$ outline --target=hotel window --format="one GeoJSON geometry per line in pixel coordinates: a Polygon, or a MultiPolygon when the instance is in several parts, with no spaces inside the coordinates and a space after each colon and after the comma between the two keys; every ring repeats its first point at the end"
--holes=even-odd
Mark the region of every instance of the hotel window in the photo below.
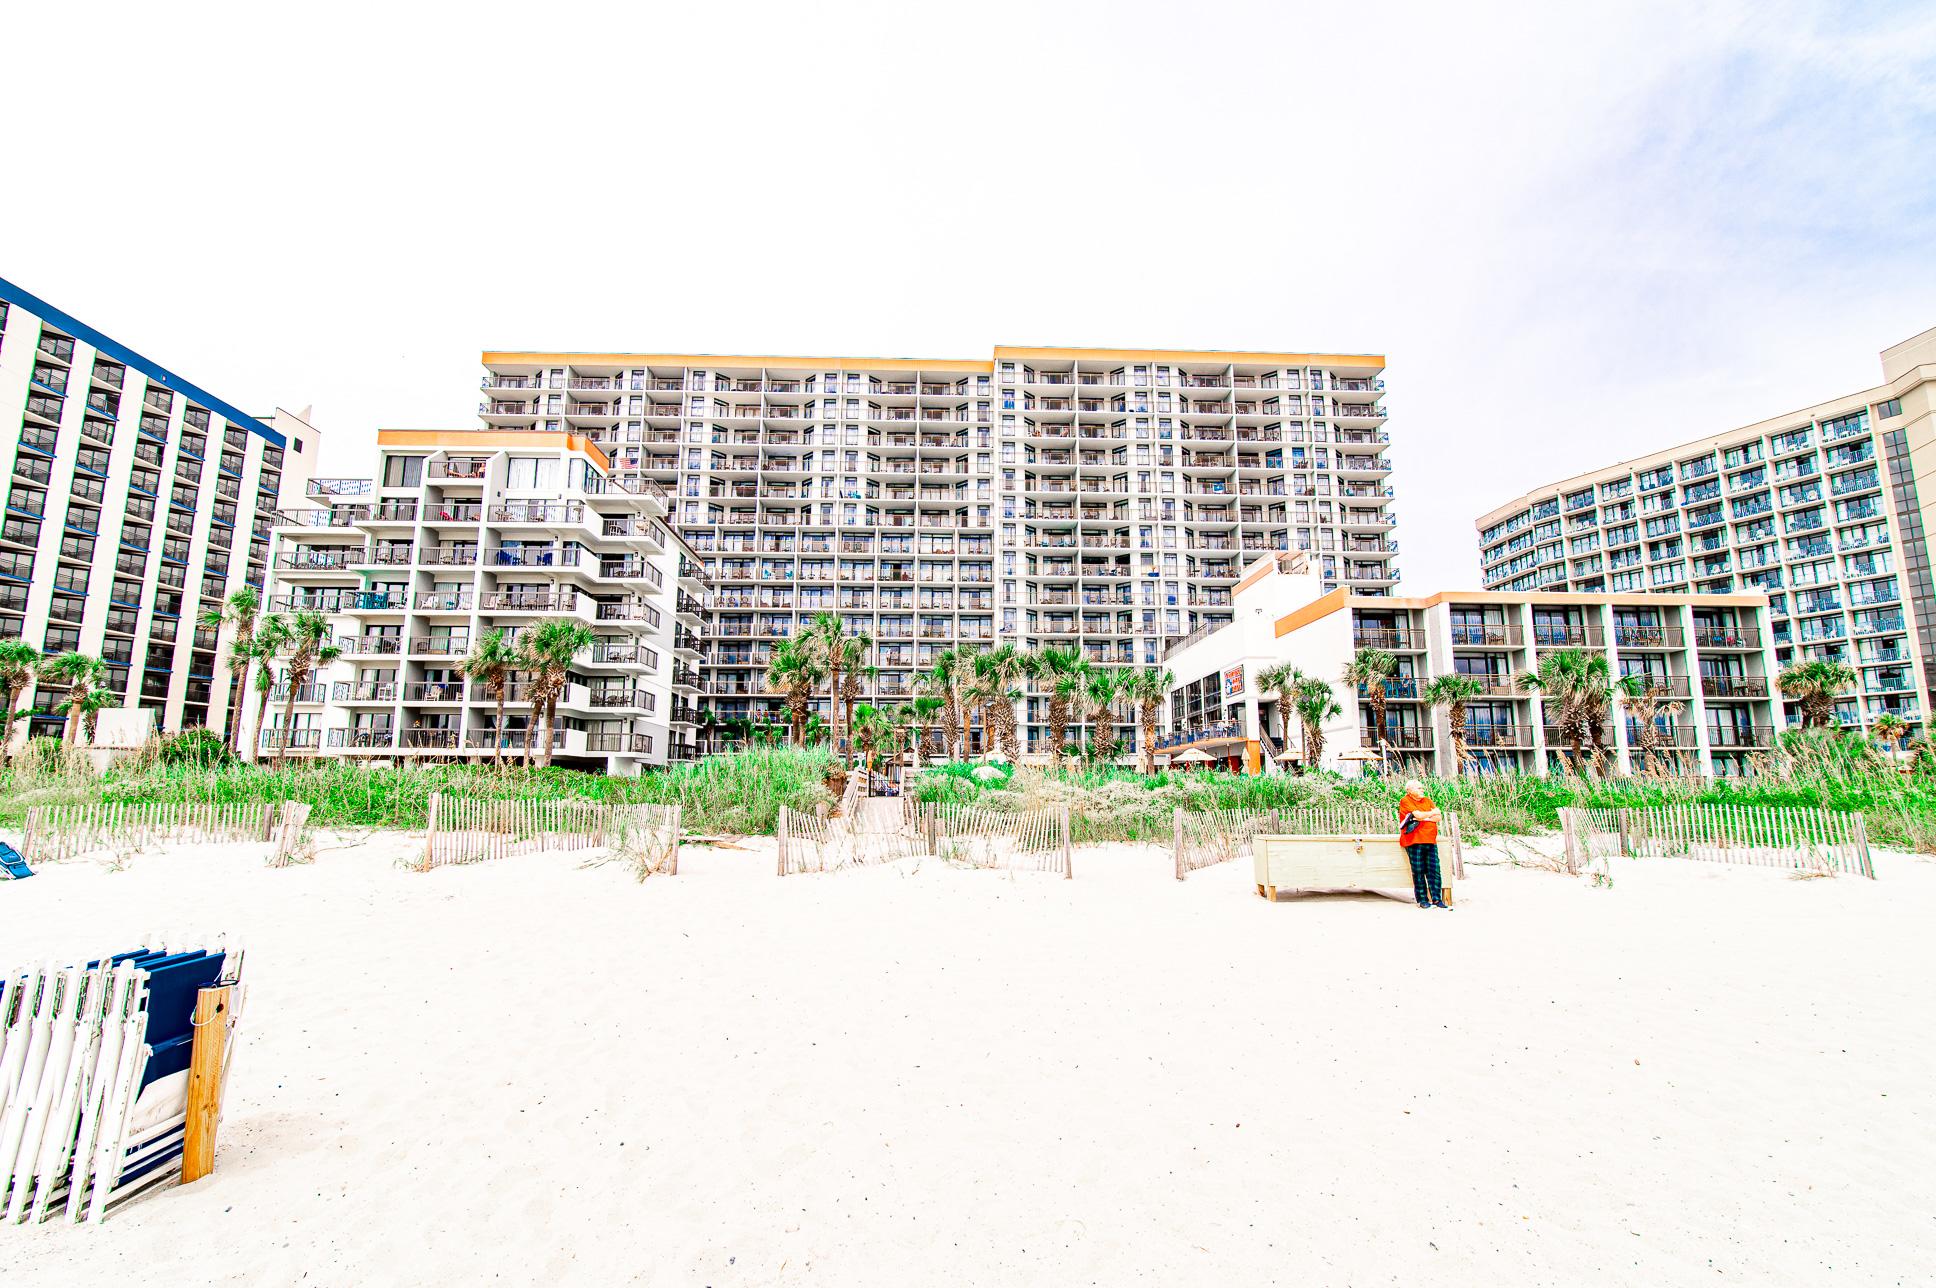
{"type": "Polygon", "coordinates": [[[421,482],[424,456],[392,456],[385,459],[384,487],[418,487],[421,482]]]}
{"type": "Polygon", "coordinates": [[[1877,419],[1883,419],[1896,417],[1902,415],[1901,403],[1900,399],[1892,399],[1875,406],[1877,419]]]}

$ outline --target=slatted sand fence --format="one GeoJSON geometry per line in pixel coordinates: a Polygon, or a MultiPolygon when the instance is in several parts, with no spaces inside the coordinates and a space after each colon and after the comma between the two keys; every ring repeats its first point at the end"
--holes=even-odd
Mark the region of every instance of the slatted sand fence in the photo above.
{"type": "MultiPolygon", "coordinates": [[[[1187,873],[1250,854],[1252,840],[1259,835],[1390,835],[1397,844],[1397,814],[1395,806],[1359,801],[1324,801],[1274,809],[1174,810],[1173,847],[1176,880],[1185,880],[1187,873]]],[[[1454,879],[1463,879],[1463,848],[1458,815],[1447,810],[1439,828],[1440,859],[1454,879]]]]}
{"type": "Polygon", "coordinates": [[[607,844],[612,853],[630,859],[640,880],[655,874],[677,875],[679,846],[682,838],[682,805],[627,805],[611,807],[606,827],[607,844]]]}
{"type": "Polygon", "coordinates": [[[276,802],[203,802],[103,803],[30,807],[25,824],[21,855],[30,863],[59,861],[97,852],[124,855],[150,846],[168,844],[272,843],[270,866],[285,866],[301,853],[311,806],[298,801],[276,802]]]}
{"type": "Polygon", "coordinates": [[[904,825],[900,810],[887,800],[870,800],[853,793],[843,799],[849,811],[829,819],[781,806],[777,827],[779,876],[830,872],[853,866],[876,864],[917,856],[922,852],[915,834],[904,825]]]}
{"type": "Polygon", "coordinates": [[[1592,860],[1610,857],[1681,857],[1702,861],[1857,875],[1875,879],[1864,819],[1860,813],[1814,809],[1717,803],[1676,805],[1638,809],[1561,809],[1560,817],[1568,871],[1578,873],[1592,860]]]}
{"type": "Polygon", "coordinates": [[[433,791],[429,797],[427,836],[418,870],[425,871],[435,867],[489,860],[536,852],[592,849],[606,846],[610,810],[604,802],[572,799],[543,800],[474,798],[433,791]]]}
{"type": "Polygon", "coordinates": [[[909,803],[904,815],[927,853],[969,866],[1017,871],[1035,871],[1073,877],[1069,807],[1007,812],[963,803],[945,802],[909,803]]]}

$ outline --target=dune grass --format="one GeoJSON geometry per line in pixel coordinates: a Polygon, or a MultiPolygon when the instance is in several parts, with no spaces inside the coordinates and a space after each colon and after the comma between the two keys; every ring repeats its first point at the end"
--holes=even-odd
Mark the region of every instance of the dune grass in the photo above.
{"type": "Polygon", "coordinates": [[[768,747],[716,756],[635,777],[613,777],[560,768],[496,770],[487,765],[408,765],[400,768],[370,767],[344,759],[293,762],[282,768],[234,762],[212,765],[154,760],[110,770],[103,778],[23,759],[0,780],[0,824],[18,829],[33,805],[102,802],[238,802],[296,800],[312,804],[312,826],[420,829],[426,826],[429,796],[434,790],[486,799],[591,799],[623,804],[681,804],[686,831],[741,834],[772,833],[781,805],[810,812],[830,799],[823,782],[833,762],[827,751],[768,747]]]}
{"type": "MultiPolygon", "coordinates": [[[[1424,781],[1439,806],[1458,812],[1468,836],[1533,834],[1557,828],[1559,810],[1566,807],[1637,808],[1687,804],[1723,804],[1821,809],[1863,813],[1871,842],[1889,847],[1936,854],[1936,766],[1923,765],[1906,775],[1884,760],[1808,739],[1791,741],[1780,759],[1771,758],[1745,779],[1709,779],[1668,775],[1636,776],[1496,774],[1424,781]]],[[[1001,810],[1070,806],[1072,829],[1079,840],[1167,840],[1174,810],[1288,808],[1324,800],[1374,801],[1395,806],[1400,784],[1377,778],[1346,779],[1330,774],[1260,777],[1214,771],[1144,774],[1085,766],[1053,771],[1024,768],[992,774],[977,766],[950,764],[927,767],[913,787],[917,799],[973,802],[1001,810]]]]}

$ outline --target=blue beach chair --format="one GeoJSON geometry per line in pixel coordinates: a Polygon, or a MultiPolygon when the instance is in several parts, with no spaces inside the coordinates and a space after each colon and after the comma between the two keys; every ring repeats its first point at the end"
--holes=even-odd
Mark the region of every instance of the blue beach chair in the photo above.
{"type": "Polygon", "coordinates": [[[10,879],[21,879],[35,875],[20,852],[10,845],[0,841],[0,867],[10,879]]]}

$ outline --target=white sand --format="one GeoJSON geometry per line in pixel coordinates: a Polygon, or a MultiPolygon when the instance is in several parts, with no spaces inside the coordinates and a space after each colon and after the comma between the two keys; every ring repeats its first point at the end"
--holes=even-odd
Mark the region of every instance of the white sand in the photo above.
{"type": "Polygon", "coordinates": [[[1928,1284],[1936,1274],[1936,1026],[1929,992],[1936,937],[1936,865],[1884,856],[1874,884],[1666,861],[1616,864],[1613,890],[1545,872],[1475,868],[1452,915],[1362,896],[1266,905],[1238,863],[1172,881],[1163,854],[1120,847],[1077,851],[1075,881],[953,870],[936,863],[779,880],[768,841],[738,852],[687,847],[680,877],[637,884],[617,867],[581,868],[579,856],[531,857],[420,876],[393,869],[394,838],[273,872],[250,849],[138,858],[120,874],[71,863],[0,890],[0,959],[65,958],[133,941],[151,926],[233,930],[249,939],[250,1012],[213,1177],[138,1205],[98,1229],[0,1229],[0,1284],[564,1284],[1165,1284],[1928,1284]]]}

